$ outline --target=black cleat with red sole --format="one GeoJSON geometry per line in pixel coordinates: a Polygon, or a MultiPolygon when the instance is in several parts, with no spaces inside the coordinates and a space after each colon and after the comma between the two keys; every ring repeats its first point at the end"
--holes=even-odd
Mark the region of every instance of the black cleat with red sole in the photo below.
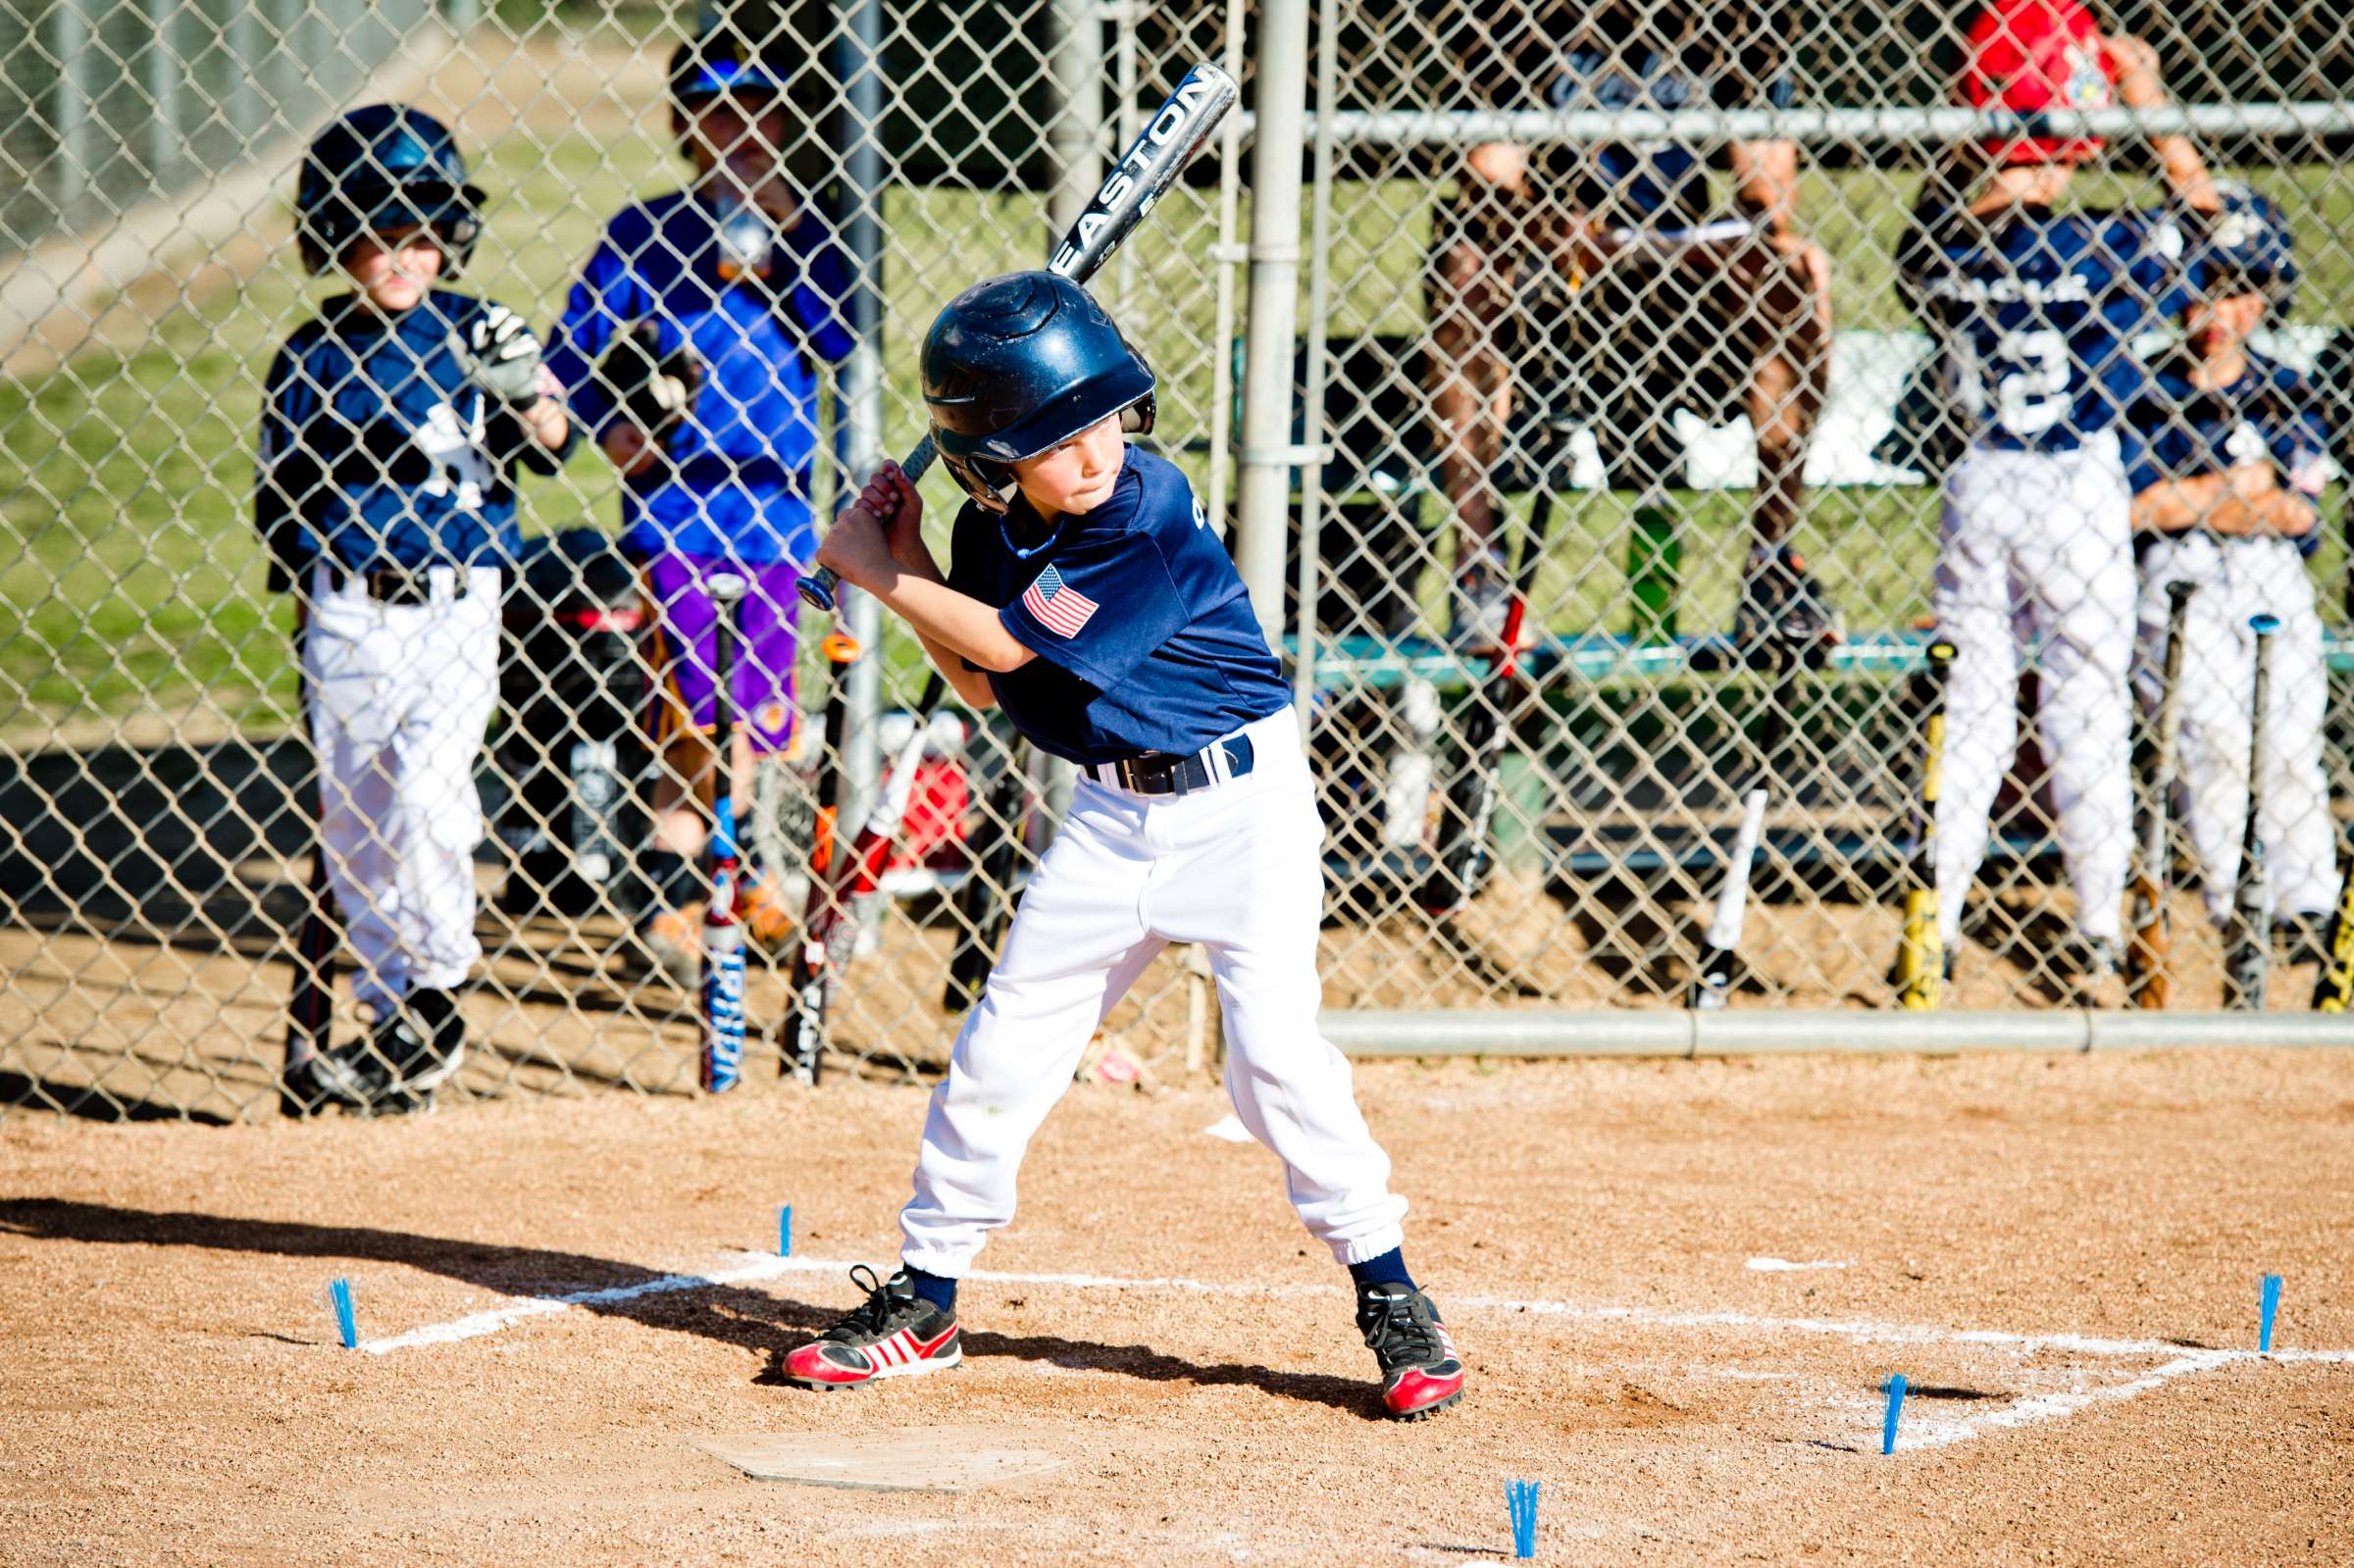
{"type": "Polygon", "coordinates": [[[1356,1323],[1368,1346],[1375,1352],[1382,1376],[1382,1396],[1385,1409],[1394,1419],[1423,1420],[1460,1401],[1467,1374],[1434,1303],[1426,1294],[1397,1281],[1358,1286],[1356,1323]]]}
{"type": "Polygon", "coordinates": [[[882,1379],[950,1370],[961,1363],[960,1338],[955,1317],[918,1296],[904,1270],[883,1282],[865,1264],[851,1269],[851,1280],[869,1292],[867,1300],[807,1344],[797,1347],[785,1358],[784,1377],[798,1386],[822,1391],[861,1387],[882,1379]]]}

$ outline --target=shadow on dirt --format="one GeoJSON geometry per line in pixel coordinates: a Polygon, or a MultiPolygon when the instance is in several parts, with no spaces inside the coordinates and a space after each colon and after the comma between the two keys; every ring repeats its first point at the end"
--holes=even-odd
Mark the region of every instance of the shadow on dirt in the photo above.
{"type": "Polygon", "coordinates": [[[190,1122],[211,1126],[230,1126],[235,1117],[200,1108],[186,1108],[170,1102],[126,1096],[122,1092],[93,1086],[57,1083],[13,1071],[0,1071],[0,1104],[36,1109],[103,1123],[190,1122]]]}
{"type": "MultiPolygon", "coordinates": [[[[671,1273],[583,1254],[438,1238],[396,1231],[134,1209],[61,1199],[0,1198],[0,1231],[37,1240],[170,1246],[409,1267],[503,1295],[541,1298],[652,1284],[671,1273]]],[[[1276,1398],[1321,1404],[1373,1419],[1380,1415],[1372,1383],[1240,1364],[1200,1364],[1135,1344],[1113,1344],[1055,1337],[978,1333],[963,1340],[968,1356],[1002,1356],[1156,1382],[1254,1388],[1276,1398]]],[[[657,1292],[625,1300],[582,1303],[577,1309],[697,1337],[765,1354],[767,1366],[754,1382],[782,1387],[782,1357],[808,1335],[837,1320],[843,1305],[821,1306],[740,1287],[715,1285],[707,1289],[657,1292]]]]}

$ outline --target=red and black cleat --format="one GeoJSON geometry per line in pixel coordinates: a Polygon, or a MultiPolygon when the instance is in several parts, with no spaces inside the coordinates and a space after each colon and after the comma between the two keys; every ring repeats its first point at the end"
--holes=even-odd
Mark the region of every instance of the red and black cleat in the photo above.
{"type": "Polygon", "coordinates": [[[912,1376],[953,1368],[961,1363],[960,1338],[955,1317],[918,1296],[903,1271],[880,1282],[872,1270],[861,1264],[850,1271],[852,1280],[870,1292],[866,1301],[810,1342],[787,1355],[783,1373],[788,1382],[806,1388],[825,1390],[860,1387],[882,1378],[912,1376]]]}
{"type": "Polygon", "coordinates": [[[1389,1415],[1402,1420],[1422,1420],[1461,1400],[1466,1371],[1430,1297],[1401,1283],[1374,1283],[1358,1287],[1356,1321],[1368,1346],[1375,1351],[1382,1375],[1382,1398],[1389,1415]]]}

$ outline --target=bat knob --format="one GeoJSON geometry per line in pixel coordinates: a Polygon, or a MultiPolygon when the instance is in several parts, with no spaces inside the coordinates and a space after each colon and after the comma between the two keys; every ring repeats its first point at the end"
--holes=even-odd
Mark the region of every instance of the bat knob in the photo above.
{"type": "Polygon", "coordinates": [[[812,608],[821,611],[831,611],[836,608],[838,576],[830,569],[821,568],[801,578],[796,584],[799,597],[812,608]]]}

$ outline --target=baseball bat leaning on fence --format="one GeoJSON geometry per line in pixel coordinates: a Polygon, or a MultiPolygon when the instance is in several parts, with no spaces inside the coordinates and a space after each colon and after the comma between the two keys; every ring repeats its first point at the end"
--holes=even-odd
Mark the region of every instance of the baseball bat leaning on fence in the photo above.
{"type": "Polygon", "coordinates": [[[2269,714],[2273,640],[2280,623],[2271,614],[2259,614],[2249,624],[2255,639],[2253,700],[2249,737],[2250,755],[2239,872],[2226,933],[2224,966],[2226,1009],[2262,1011],[2266,1007],[2271,954],[2271,897],[2261,833],[2263,761],[2269,744],[2269,714]]]}
{"type": "Polygon", "coordinates": [[[1513,577],[1499,643],[1490,653],[1488,676],[1476,692],[1463,731],[1465,765],[1451,784],[1444,802],[1431,866],[1417,902],[1443,929],[1484,886],[1491,868],[1490,836],[1499,787],[1499,765],[1511,724],[1527,693],[1519,673],[1520,643],[1535,577],[1544,558],[1555,506],[1551,464],[1540,464],[1541,478],[1513,577]]]}
{"type": "Polygon", "coordinates": [[[1729,1001],[1768,794],[1767,783],[1775,778],[1783,737],[1793,713],[1797,677],[1804,667],[1801,651],[1777,634],[1772,641],[1776,677],[1768,691],[1766,713],[1760,732],[1756,778],[1761,782],[1744,796],[1744,811],[1688,992],[1688,1006],[1697,1010],[1719,1010],[1729,1001]]]}
{"type": "MultiPolygon", "coordinates": [[[[972,866],[953,902],[961,928],[944,993],[944,1005],[951,1015],[968,1010],[980,1000],[1010,916],[1013,900],[1012,878],[1028,816],[1029,784],[1025,742],[1011,735],[1000,758],[1000,771],[980,809],[977,831],[967,838],[972,866]]],[[[983,733],[978,727],[973,733],[979,742],[983,733]]]]}
{"type": "MultiPolygon", "coordinates": [[[[1239,97],[1236,84],[1221,69],[1205,62],[1194,67],[1151,119],[1056,246],[1048,269],[1084,286],[1172,185],[1239,97]]],[[[832,610],[836,599],[837,578],[823,567],[799,581],[799,592],[814,609],[832,610]]],[[[900,466],[909,485],[918,483],[939,455],[933,438],[927,433],[900,466]]]]}
{"type": "Polygon", "coordinates": [[[2340,891],[2330,919],[2323,963],[2311,1004],[2315,1012],[2344,1014],[2354,1005],[2354,847],[2348,849],[2340,891]]]}
{"type": "Polygon", "coordinates": [[[903,821],[935,712],[941,707],[947,689],[945,678],[935,673],[918,702],[912,731],[895,758],[875,803],[853,841],[842,845],[839,835],[827,875],[812,875],[792,976],[792,1013],[783,1049],[787,1072],[804,1084],[815,1085],[820,1077],[827,1016],[833,995],[877,893],[888,857],[903,821]]]}
{"type": "Polygon", "coordinates": [[[2171,996],[2171,853],[2169,831],[2172,796],[2176,780],[2180,728],[2180,684],[2187,604],[2198,588],[2192,582],[2175,581],[2167,584],[2169,605],[2156,749],[2147,817],[2130,892],[2129,926],[2125,967],[2128,1000],[2141,1009],[2166,1009],[2171,996]]]}
{"type": "MultiPolygon", "coordinates": [[[[821,751],[815,765],[813,825],[807,862],[804,924],[821,905],[822,894],[844,846],[840,820],[845,776],[844,761],[849,713],[849,675],[862,650],[856,639],[839,626],[824,638],[821,647],[828,664],[829,687],[824,709],[821,751]]],[[[814,1054],[805,1065],[798,1060],[791,1036],[798,1006],[788,1012],[788,1037],[779,1041],[778,1066],[779,1075],[814,1084],[817,1068],[814,1054]]],[[[797,946],[793,979],[793,994],[797,997],[803,983],[797,946]]]]}
{"type": "Polygon", "coordinates": [[[1895,975],[1899,1004],[1908,1010],[1933,1010],[1942,1004],[1945,958],[1939,925],[1935,846],[1935,823],[1940,792],[1946,723],[1946,689],[1956,647],[1942,638],[1928,644],[1924,669],[1923,755],[1914,852],[1904,905],[1904,922],[1895,975]]]}
{"type": "Polygon", "coordinates": [[[1726,1006],[1732,986],[1734,966],[1744,924],[1753,867],[1767,802],[1767,791],[1761,787],[1750,790],[1744,800],[1744,813],[1725,870],[1689,993],[1688,1006],[1698,1010],[1719,1010],[1726,1006]]]}
{"type": "Polygon", "coordinates": [[[706,588],[714,603],[714,705],[712,824],[705,847],[710,891],[702,926],[703,959],[701,1087],[712,1093],[731,1089],[740,1082],[745,1035],[745,961],[739,902],[742,868],[734,822],[733,760],[736,717],[733,684],[737,651],[737,615],[748,582],[736,574],[721,573],[707,579],[706,588]]]}

